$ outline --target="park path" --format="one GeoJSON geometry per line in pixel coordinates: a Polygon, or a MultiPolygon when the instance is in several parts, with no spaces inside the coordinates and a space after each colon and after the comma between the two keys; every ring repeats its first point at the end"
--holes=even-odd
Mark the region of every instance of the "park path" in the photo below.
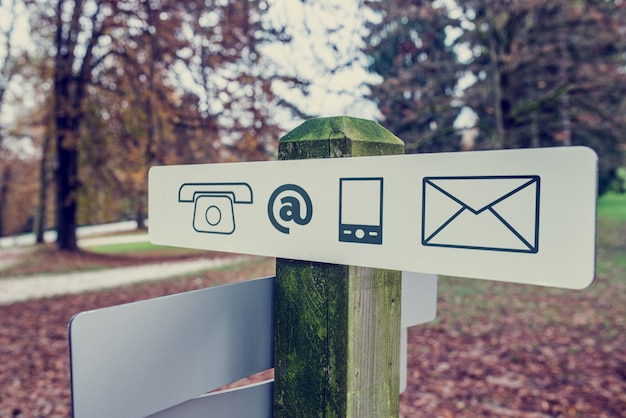
{"type": "MultiPolygon", "coordinates": [[[[26,254],[33,249],[34,241],[34,237],[26,236],[21,237],[6,237],[0,238],[0,270],[9,267],[14,263],[20,260],[26,254]]],[[[127,243],[146,242],[149,240],[147,232],[138,234],[120,235],[97,237],[88,237],[80,238],[78,243],[81,248],[86,248],[96,246],[127,243]]],[[[98,233],[101,229],[108,233],[107,229],[92,227],[98,233]]],[[[126,224],[120,224],[122,228],[126,224]]],[[[127,229],[121,229],[122,232],[127,229]]],[[[85,235],[85,230],[82,234],[85,235]]]]}
{"type": "Polygon", "coordinates": [[[13,248],[0,249],[0,270],[7,268],[17,262],[27,254],[31,249],[27,247],[11,247],[13,248]]]}
{"type": "Polygon", "coordinates": [[[79,293],[110,288],[139,282],[161,280],[184,274],[240,263],[250,259],[250,256],[236,256],[216,259],[204,259],[148,264],[139,266],[125,267],[103,270],[62,274],[7,278],[0,280],[0,306],[32,299],[79,293]]]}

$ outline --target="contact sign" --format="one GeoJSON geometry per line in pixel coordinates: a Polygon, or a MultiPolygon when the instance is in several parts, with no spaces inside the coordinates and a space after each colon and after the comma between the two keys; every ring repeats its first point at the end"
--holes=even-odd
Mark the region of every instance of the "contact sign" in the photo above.
{"type": "Polygon", "coordinates": [[[149,176],[149,236],[155,244],[429,273],[568,288],[584,288],[593,281],[595,266],[595,224],[597,155],[585,146],[536,149],[430,154],[152,167],[149,176]]]}

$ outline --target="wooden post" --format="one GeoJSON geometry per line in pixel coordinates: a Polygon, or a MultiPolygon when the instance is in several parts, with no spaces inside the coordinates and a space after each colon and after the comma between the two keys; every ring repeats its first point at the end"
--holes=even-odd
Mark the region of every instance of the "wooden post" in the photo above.
{"type": "MultiPolygon", "coordinates": [[[[275,367],[274,416],[283,418],[310,417],[399,417],[399,375],[401,272],[396,271],[302,261],[278,259],[276,268],[275,327],[274,363],[275,367]]],[[[376,122],[348,117],[335,117],[309,120],[286,135],[279,141],[279,159],[326,158],[401,154],[405,151],[403,142],[376,122]]]]}

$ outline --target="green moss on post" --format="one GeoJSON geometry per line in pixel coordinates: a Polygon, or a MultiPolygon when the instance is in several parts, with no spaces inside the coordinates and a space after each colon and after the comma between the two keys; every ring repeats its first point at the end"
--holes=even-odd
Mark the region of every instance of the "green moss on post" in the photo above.
{"type": "MultiPolygon", "coordinates": [[[[274,416],[286,418],[309,417],[397,417],[399,413],[399,368],[401,272],[331,264],[279,259],[276,267],[274,416]]],[[[279,141],[279,159],[326,158],[402,154],[404,150],[404,143],[376,122],[348,117],[310,119],[286,135],[279,141]]]]}
{"type": "Polygon", "coordinates": [[[279,146],[279,159],[287,160],[313,158],[331,158],[357,156],[391,155],[404,153],[404,142],[379,124],[373,121],[343,116],[336,117],[313,119],[307,121],[300,125],[280,139],[279,146]]]}

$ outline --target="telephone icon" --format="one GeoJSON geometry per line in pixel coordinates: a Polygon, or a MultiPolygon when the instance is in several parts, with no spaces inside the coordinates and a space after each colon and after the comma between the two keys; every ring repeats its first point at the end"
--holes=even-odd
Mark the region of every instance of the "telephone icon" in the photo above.
{"type": "Polygon", "coordinates": [[[194,211],[192,225],[195,231],[203,233],[224,234],[232,234],[235,230],[235,225],[234,204],[249,204],[253,203],[253,195],[251,187],[246,183],[183,183],[179,189],[178,198],[178,202],[189,202],[194,203],[194,211]]]}

